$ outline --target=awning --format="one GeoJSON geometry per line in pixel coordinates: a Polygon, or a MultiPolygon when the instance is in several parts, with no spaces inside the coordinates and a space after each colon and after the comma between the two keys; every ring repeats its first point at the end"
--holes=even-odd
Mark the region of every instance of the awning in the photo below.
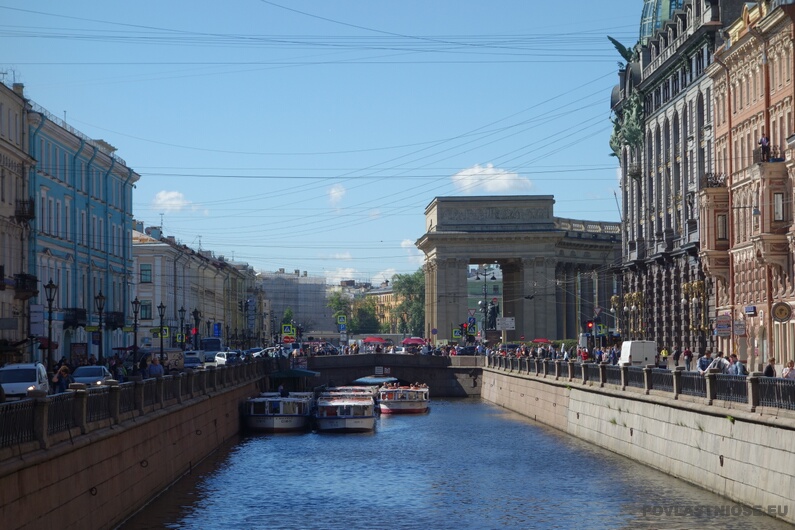
{"type": "Polygon", "coordinates": [[[386,341],[384,338],[375,336],[368,336],[370,337],[366,337],[363,341],[363,343],[385,343],[386,341]]]}
{"type": "Polygon", "coordinates": [[[292,368],[294,369],[288,369],[275,372],[269,375],[272,378],[286,378],[309,377],[316,377],[320,376],[320,372],[313,371],[304,369],[292,368]]]}
{"type": "Polygon", "coordinates": [[[366,376],[355,380],[353,383],[355,385],[380,385],[386,383],[395,383],[400,381],[397,378],[388,376],[366,376]]]}
{"type": "MultiPolygon", "coordinates": [[[[47,337],[43,337],[38,339],[39,343],[39,349],[42,350],[48,350],[49,348],[49,340],[47,337]]],[[[52,343],[52,349],[57,349],[58,347],[58,343],[54,341],[52,343]]]]}

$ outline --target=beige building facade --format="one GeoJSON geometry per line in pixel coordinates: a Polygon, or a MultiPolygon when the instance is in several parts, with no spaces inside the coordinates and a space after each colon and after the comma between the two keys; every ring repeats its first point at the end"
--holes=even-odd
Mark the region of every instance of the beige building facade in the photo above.
{"type": "Polygon", "coordinates": [[[535,338],[572,339],[585,330],[585,322],[598,317],[614,332],[621,326],[609,312],[611,297],[620,291],[614,267],[620,258],[620,225],[616,223],[564,219],[553,216],[554,197],[550,196],[495,196],[491,197],[436,197],[426,209],[426,232],[415,244],[425,254],[426,312],[425,336],[437,342],[455,341],[454,330],[469,318],[467,282],[471,265],[494,264],[501,269],[503,285],[501,315],[513,329],[505,329],[502,338],[508,341],[531,340],[535,338]]]}

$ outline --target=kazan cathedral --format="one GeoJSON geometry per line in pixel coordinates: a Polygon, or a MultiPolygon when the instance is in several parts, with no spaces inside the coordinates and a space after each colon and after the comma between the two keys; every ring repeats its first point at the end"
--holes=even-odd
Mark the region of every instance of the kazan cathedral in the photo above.
{"type": "Polygon", "coordinates": [[[637,44],[613,42],[624,61],[610,99],[614,128],[610,144],[621,166],[622,212],[622,263],[619,271],[624,292],[611,298],[611,309],[617,316],[622,338],[655,341],[659,347],[735,352],[756,368],[770,357],[791,358],[795,342],[795,319],[789,320],[795,303],[795,229],[792,221],[793,197],[791,148],[795,146],[792,107],[794,93],[792,81],[793,45],[789,36],[795,27],[795,6],[792,1],[690,0],[644,0],[637,44]]]}

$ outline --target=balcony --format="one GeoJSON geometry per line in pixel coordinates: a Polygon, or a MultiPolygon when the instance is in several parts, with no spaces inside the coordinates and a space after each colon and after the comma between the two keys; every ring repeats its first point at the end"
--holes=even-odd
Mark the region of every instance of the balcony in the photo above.
{"type": "Polygon", "coordinates": [[[29,222],[35,218],[35,206],[34,202],[31,198],[30,200],[17,200],[15,207],[15,217],[18,222],[29,222]]]}
{"type": "Polygon", "coordinates": [[[761,148],[753,149],[753,163],[784,162],[785,160],[784,156],[785,152],[782,150],[780,150],[778,146],[770,146],[769,153],[763,154],[761,148]]]}
{"type": "Polygon", "coordinates": [[[727,183],[726,175],[722,173],[705,173],[701,179],[701,188],[707,188],[726,187],[727,183]]]}
{"type": "Polygon", "coordinates": [[[106,328],[112,330],[119,329],[124,327],[124,313],[120,312],[106,312],[105,316],[105,320],[106,328]]]}
{"type": "Polygon", "coordinates": [[[85,327],[87,324],[87,313],[86,309],[80,308],[67,308],[65,310],[64,327],[74,329],[80,327],[85,327]]]}
{"type": "Polygon", "coordinates": [[[36,276],[25,274],[16,274],[14,277],[15,299],[23,300],[27,300],[38,295],[39,294],[38,287],[38,280],[36,276]]]}

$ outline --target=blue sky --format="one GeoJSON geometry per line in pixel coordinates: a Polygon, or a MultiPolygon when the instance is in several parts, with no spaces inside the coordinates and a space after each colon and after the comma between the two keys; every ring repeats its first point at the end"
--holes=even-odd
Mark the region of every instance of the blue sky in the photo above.
{"type": "Polygon", "coordinates": [[[29,98],[90,137],[107,140],[141,177],[134,194],[134,216],[149,226],[163,225],[164,232],[185,244],[249,263],[258,270],[296,269],[337,282],[342,278],[373,282],[419,269],[423,258],[413,244],[424,232],[424,208],[437,196],[539,194],[556,196],[556,216],[618,222],[616,159],[609,156],[609,91],[616,82],[619,56],[605,36],[611,35],[629,47],[636,42],[643,2],[577,0],[570,2],[455,0],[394,1],[242,0],[221,3],[198,0],[115,2],[86,0],[0,1],[0,70],[6,83],[22,82],[29,98]]]}

